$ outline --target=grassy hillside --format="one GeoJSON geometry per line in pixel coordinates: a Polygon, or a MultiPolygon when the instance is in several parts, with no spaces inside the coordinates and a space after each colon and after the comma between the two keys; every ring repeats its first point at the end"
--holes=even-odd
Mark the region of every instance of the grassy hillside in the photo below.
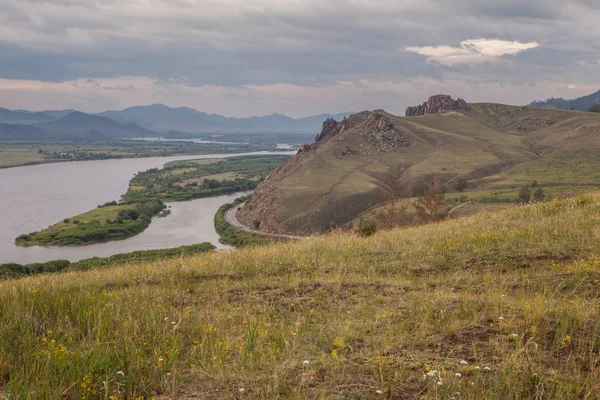
{"type": "Polygon", "coordinates": [[[600,148],[600,114],[482,103],[472,105],[469,111],[411,117],[398,117],[380,110],[359,113],[325,129],[321,139],[304,149],[259,186],[252,200],[240,213],[241,220],[246,222],[260,220],[267,229],[286,232],[314,232],[328,226],[345,225],[361,213],[386,199],[386,179],[399,179],[406,196],[412,196],[414,188],[436,176],[448,190],[452,190],[458,179],[467,179],[469,189],[490,189],[521,186],[536,180],[546,186],[592,184],[597,182],[598,152],[600,148]]]}
{"type": "Polygon", "coordinates": [[[483,214],[437,224],[379,233],[369,238],[334,234],[305,241],[104,269],[50,275],[0,282],[0,397],[85,399],[188,398],[446,398],[475,399],[537,398],[558,399],[599,397],[600,305],[598,290],[600,271],[600,196],[583,197],[515,208],[494,214],[483,214]]]}

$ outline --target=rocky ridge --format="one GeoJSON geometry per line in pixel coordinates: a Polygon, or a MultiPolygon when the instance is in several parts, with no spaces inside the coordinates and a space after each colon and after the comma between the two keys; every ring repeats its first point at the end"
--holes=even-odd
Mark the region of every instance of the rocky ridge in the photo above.
{"type": "Polygon", "coordinates": [[[384,110],[377,110],[370,112],[362,112],[351,116],[340,121],[329,119],[324,122],[322,131],[316,138],[315,144],[301,146],[300,151],[306,151],[317,148],[330,140],[334,140],[339,142],[344,145],[339,154],[341,156],[355,155],[359,152],[358,148],[349,147],[347,143],[348,136],[352,137],[355,145],[369,153],[375,152],[380,153],[390,152],[396,149],[409,146],[410,142],[407,136],[400,131],[390,120],[384,110]]]}
{"type": "Polygon", "coordinates": [[[418,116],[434,114],[441,114],[452,111],[466,111],[470,109],[470,107],[465,100],[459,98],[455,100],[449,95],[438,94],[430,97],[427,102],[417,106],[407,108],[404,115],[408,117],[413,116],[418,116]]]}

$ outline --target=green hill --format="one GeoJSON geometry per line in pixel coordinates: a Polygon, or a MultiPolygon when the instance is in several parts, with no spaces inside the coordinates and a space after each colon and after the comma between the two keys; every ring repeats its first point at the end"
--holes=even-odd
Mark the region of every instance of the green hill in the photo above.
{"type": "Polygon", "coordinates": [[[47,275],[0,282],[0,398],[126,399],[321,398],[334,399],[407,398],[514,399],[529,398],[564,399],[600,397],[598,360],[600,323],[598,289],[600,282],[600,197],[584,196],[401,230],[381,232],[369,238],[336,234],[296,242],[109,268],[47,275]]]}
{"type": "Polygon", "coordinates": [[[299,154],[283,165],[258,187],[252,199],[240,212],[240,219],[248,224],[258,219],[268,231],[315,233],[325,227],[347,224],[364,211],[385,200],[385,181],[389,178],[399,179],[407,196],[434,176],[450,191],[458,180],[464,177],[470,189],[486,189],[517,186],[537,180],[545,185],[597,184],[597,171],[600,166],[597,151],[600,147],[600,114],[481,103],[471,104],[467,110],[411,117],[398,117],[380,110],[360,112],[338,123],[329,119],[316,143],[302,148],[299,154]]]}

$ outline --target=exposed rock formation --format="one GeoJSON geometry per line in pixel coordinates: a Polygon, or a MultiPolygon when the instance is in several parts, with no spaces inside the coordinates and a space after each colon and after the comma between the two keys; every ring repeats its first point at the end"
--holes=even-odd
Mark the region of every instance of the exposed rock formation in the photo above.
{"type": "Polygon", "coordinates": [[[313,144],[307,144],[300,146],[298,154],[303,153],[320,147],[330,142],[339,143],[340,149],[338,154],[340,157],[356,155],[360,153],[369,154],[374,151],[380,153],[386,153],[402,147],[408,147],[410,144],[408,137],[396,127],[390,119],[388,114],[382,110],[376,110],[372,112],[365,111],[351,116],[340,121],[329,119],[324,122],[322,131],[316,138],[313,144]],[[352,142],[355,147],[349,147],[348,139],[352,142]]]}
{"type": "Polygon", "coordinates": [[[339,155],[342,157],[347,156],[353,156],[357,154],[357,152],[349,147],[350,146],[345,146],[342,150],[339,155]]]}
{"type": "Polygon", "coordinates": [[[468,104],[461,98],[454,100],[451,96],[439,94],[430,97],[426,103],[413,107],[408,107],[405,112],[405,116],[417,116],[433,114],[442,114],[450,111],[465,110],[469,110],[470,108],[468,104]]]}
{"type": "Polygon", "coordinates": [[[332,118],[330,118],[323,122],[323,127],[321,132],[316,138],[316,142],[321,142],[331,138],[339,133],[342,127],[341,123],[332,118]]]}
{"type": "Polygon", "coordinates": [[[407,136],[397,129],[387,116],[383,114],[383,111],[375,111],[370,113],[364,130],[359,137],[358,141],[366,141],[371,149],[375,149],[379,153],[386,153],[396,149],[409,146],[410,144],[407,136]]]}

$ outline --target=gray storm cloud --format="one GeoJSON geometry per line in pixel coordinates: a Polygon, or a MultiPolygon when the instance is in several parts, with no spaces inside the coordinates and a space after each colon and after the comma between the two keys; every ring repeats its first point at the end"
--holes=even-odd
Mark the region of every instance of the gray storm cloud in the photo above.
{"type": "Polygon", "coordinates": [[[52,108],[72,106],[91,111],[154,102],[191,106],[228,115],[266,114],[276,111],[293,115],[382,107],[395,110],[424,99],[435,89],[462,95],[469,100],[526,103],[538,97],[580,95],[600,83],[599,7],[596,2],[585,0],[555,1],[533,1],[425,0],[420,1],[362,0],[216,0],[76,0],[0,0],[0,93],[3,107],[45,108],[50,98],[54,98],[52,108]],[[81,79],[105,80],[98,88],[80,85],[81,79]]]}

